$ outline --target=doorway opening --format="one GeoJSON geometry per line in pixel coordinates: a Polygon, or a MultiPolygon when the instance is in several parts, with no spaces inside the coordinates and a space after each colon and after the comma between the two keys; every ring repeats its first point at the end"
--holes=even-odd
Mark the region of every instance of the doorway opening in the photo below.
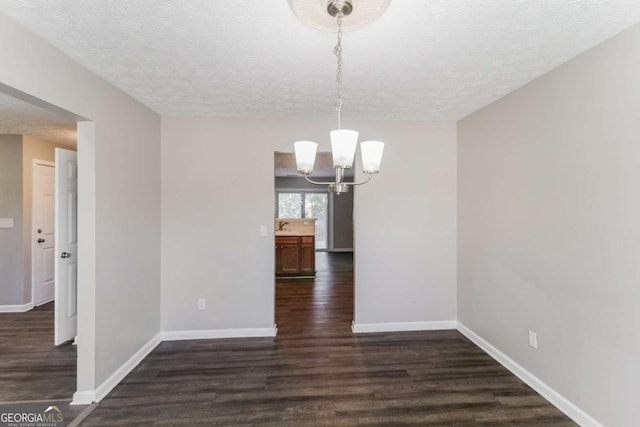
{"type": "Polygon", "coordinates": [[[55,162],[38,159],[33,159],[32,179],[33,187],[31,204],[32,208],[31,235],[31,277],[32,299],[34,307],[41,306],[54,300],[55,290],[55,202],[55,162]]]}
{"type": "MultiPolygon", "coordinates": [[[[64,412],[69,412],[68,404],[77,388],[77,347],[68,342],[60,346],[54,345],[55,314],[58,310],[55,299],[55,267],[57,260],[55,214],[56,197],[55,172],[56,148],[75,153],[77,146],[77,129],[79,117],[7,86],[0,85],[0,160],[12,165],[10,169],[0,166],[4,173],[0,177],[0,217],[7,219],[4,234],[14,239],[0,239],[0,254],[9,249],[12,254],[11,263],[0,261],[0,286],[2,290],[0,297],[0,340],[10,344],[0,355],[0,363],[7,367],[11,375],[3,377],[0,383],[0,402],[46,401],[59,403],[64,412]]],[[[75,295],[65,294],[65,298],[75,298],[75,295]]]]}
{"type": "MultiPolygon", "coordinates": [[[[275,210],[274,236],[275,256],[275,316],[279,336],[350,334],[354,310],[353,250],[353,192],[337,195],[328,191],[327,187],[311,184],[297,174],[294,154],[276,152],[274,156],[275,174],[274,202],[275,210]],[[313,264],[308,262],[305,244],[312,237],[314,241],[313,264]],[[309,264],[314,266],[310,275],[309,264]]],[[[330,153],[317,153],[313,175],[316,179],[333,178],[335,174],[330,153]]],[[[349,171],[345,181],[353,181],[353,172],[349,171]]]]}

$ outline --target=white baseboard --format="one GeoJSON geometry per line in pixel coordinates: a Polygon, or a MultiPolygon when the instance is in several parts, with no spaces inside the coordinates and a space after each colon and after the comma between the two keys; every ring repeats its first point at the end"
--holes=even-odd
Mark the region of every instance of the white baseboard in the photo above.
{"type": "Polygon", "coordinates": [[[164,331],[161,333],[162,341],[190,340],[207,339],[232,338],[266,337],[275,337],[277,333],[277,329],[275,325],[271,328],[251,328],[229,329],[199,330],[164,331]]]}
{"type": "Polygon", "coordinates": [[[47,304],[54,301],[55,299],[54,297],[51,297],[51,298],[40,302],[36,304],[34,302],[33,307],[39,307],[39,306],[47,304]]]}
{"type": "Polygon", "coordinates": [[[354,320],[352,327],[352,333],[396,332],[407,331],[419,331],[442,330],[449,330],[457,328],[457,321],[453,320],[451,321],[433,321],[411,322],[379,323],[366,323],[356,324],[354,320]]]}
{"type": "Polygon", "coordinates": [[[274,337],[278,333],[275,324],[273,328],[257,328],[235,329],[207,330],[175,331],[168,331],[160,332],[135,353],[134,355],[121,366],[105,381],[93,391],[78,391],[74,393],[71,405],[88,405],[94,402],[99,402],[133,370],[157,345],[163,341],[224,338],[257,337],[274,337]]]}
{"type": "Polygon", "coordinates": [[[17,305],[0,305],[0,313],[19,313],[28,311],[34,308],[34,305],[32,301],[30,302],[25,304],[17,305]]]}
{"type": "MultiPolygon", "coordinates": [[[[439,321],[376,323],[355,324],[355,320],[352,325],[352,333],[390,332],[413,331],[446,330],[456,329],[560,410],[582,427],[604,427],[603,425],[545,383],[460,322],[456,321],[439,321]]],[[[118,384],[162,341],[232,338],[265,337],[275,337],[277,333],[277,328],[275,324],[272,328],[249,328],[205,330],[164,331],[159,333],[148,342],[94,391],[78,391],[74,393],[71,405],[87,405],[101,400],[118,384]]]]}
{"type": "Polygon", "coordinates": [[[328,250],[325,252],[329,252],[331,253],[336,252],[340,253],[341,252],[354,252],[354,249],[352,248],[334,248],[330,249],[326,249],[328,250]]]}
{"type": "Polygon", "coordinates": [[[458,321],[458,331],[461,333],[519,378],[541,395],[561,411],[582,427],[603,427],[603,425],[538,378],[467,327],[458,321]]]}
{"type": "Polygon", "coordinates": [[[73,401],[69,404],[73,406],[78,405],[88,405],[92,404],[95,400],[95,391],[76,391],[73,395],[73,401]]]}
{"type": "Polygon", "coordinates": [[[96,388],[93,401],[98,402],[101,400],[117,385],[161,342],[161,335],[159,332],[141,348],[106,380],[96,388]]]}

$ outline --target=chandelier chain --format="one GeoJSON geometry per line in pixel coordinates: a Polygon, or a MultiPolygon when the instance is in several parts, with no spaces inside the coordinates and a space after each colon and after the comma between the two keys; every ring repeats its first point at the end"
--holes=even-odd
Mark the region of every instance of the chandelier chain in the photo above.
{"type": "Polygon", "coordinates": [[[337,43],[334,49],[334,53],[337,58],[337,71],[336,75],[337,87],[337,99],[336,103],[337,119],[338,129],[341,129],[341,116],[343,100],[342,99],[342,87],[343,83],[342,68],[342,23],[343,13],[339,12],[337,16],[338,28],[337,39],[337,43]]]}

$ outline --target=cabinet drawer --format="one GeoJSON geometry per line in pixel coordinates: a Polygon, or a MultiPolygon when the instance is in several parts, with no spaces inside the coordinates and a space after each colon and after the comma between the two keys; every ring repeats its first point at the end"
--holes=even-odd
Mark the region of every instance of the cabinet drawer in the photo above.
{"type": "Polygon", "coordinates": [[[276,239],[276,245],[298,244],[298,241],[299,237],[295,236],[277,236],[276,239]]]}
{"type": "Polygon", "coordinates": [[[301,243],[313,243],[314,241],[314,237],[312,236],[302,236],[301,239],[301,243]]]}

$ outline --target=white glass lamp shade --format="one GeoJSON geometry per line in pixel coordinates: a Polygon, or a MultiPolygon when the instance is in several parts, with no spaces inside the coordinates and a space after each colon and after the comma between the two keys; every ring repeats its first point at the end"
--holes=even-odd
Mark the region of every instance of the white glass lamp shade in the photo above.
{"type": "Polygon", "coordinates": [[[361,150],[363,170],[364,173],[378,173],[380,168],[383,152],[384,147],[384,143],[379,141],[365,141],[361,143],[361,150]]]}
{"type": "Polygon", "coordinates": [[[297,166],[297,171],[300,173],[305,173],[309,174],[313,171],[316,153],[318,144],[314,142],[310,141],[296,141],[294,145],[295,154],[297,166]]]}
{"type": "Polygon", "coordinates": [[[357,131],[342,129],[330,131],[330,133],[334,167],[350,168],[352,167],[357,145],[358,133],[357,131]]]}

